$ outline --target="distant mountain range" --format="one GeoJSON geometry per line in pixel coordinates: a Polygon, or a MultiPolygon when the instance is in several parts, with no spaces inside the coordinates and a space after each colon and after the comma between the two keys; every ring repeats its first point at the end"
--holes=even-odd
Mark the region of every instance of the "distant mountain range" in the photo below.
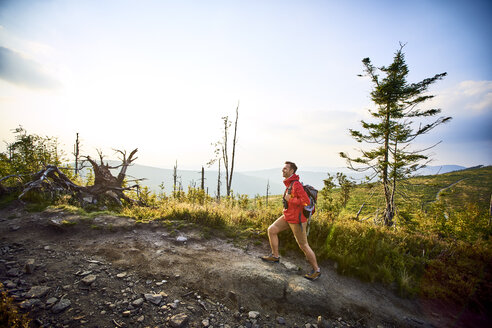
{"type": "MultiPolygon", "coordinates": [[[[234,194],[246,194],[251,197],[258,195],[262,196],[266,195],[267,185],[269,182],[270,188],[269,194],[276,195],[283,193],[285,187],[282,182],[281,168],[268,169],[252,171],[234,172],[232,186],[234,194]]],[[[128,168],[127,175],[137,178],[145,178],[142,184],[148,187],[155,192],[160,192],[160,184],[164,183],[164,190],[168,195],[173,189],[173,169],[158,168],[136,164],[128,168]]],[[[341,172],[358,182],[363,181],[365,174],[352,171],[344,167],[311,167],[303,170],[299,169],[298,173],[303,183],[312,185],[319,190],[324,186],[323,181],[327,176],[327,172],[334,176],[337,172],[341,172]]],[[[179,170],[179,167],[177,171],[178,176],[178,180],[181,184],[184,191],[187,191],[188,186],[200,187],[201,172],[198,170],[179,170]]],[[[440,174],[465,169],[466,167],[455,165],[444,165],[442,166],[429,166],[419,171],[417,175],[429,175],[440,174]]],[[[209,195],[216,195],[217,189],[217,171],[205,170],[205,187],[209,195]]],[[[225,176],[222,171],[221,195],[225,195],[225,176]]],[[[120,162],[113,161],[109,161],[109,165],[116,165],[120,162]]]]}

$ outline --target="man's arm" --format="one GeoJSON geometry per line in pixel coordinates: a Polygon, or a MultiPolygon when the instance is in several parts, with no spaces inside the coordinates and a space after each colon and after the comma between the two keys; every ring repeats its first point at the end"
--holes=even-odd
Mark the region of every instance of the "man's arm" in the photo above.
{"type": "Polygon", "coordinates": [[[292,192],[292,196],[289,202],[297,206],[305,206],[309,204],[310,202],[309,198],[302,185],[299,181],[295,181],[293,185],[292,192]]]}

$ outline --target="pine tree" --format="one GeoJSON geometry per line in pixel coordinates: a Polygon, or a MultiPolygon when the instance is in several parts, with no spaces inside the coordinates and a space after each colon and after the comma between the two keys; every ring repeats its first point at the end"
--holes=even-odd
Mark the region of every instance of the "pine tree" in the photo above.
{"type": "Polygon", "coordinates": [[[375,145],[371,150],[360,149],[361,156],[353,158],[341,151],[340,156],[346,159],[350,168],[359,171],[373,170],[370,179],[377,177],[383,186],[386,205],[384,213],[384,223],[388,226],[392,226],[396,210],[394,197],[398,187],[398,181],[408,177],[417,170],[425,166],[422,162],[428,159],[425,151],[435,146],[418,150],[412,149],[411,143],[415,138],[428,132],[437,126],[450,120],[452,117],[440,117],[429,123],[419,123],[417,127],[414,119],[433,117],[440,113],[441,109],[434,108],[428,109],[422,109],[419,105],[435,96],[426,93],[430,85],[445,77],[448,73],[440,73],[416,83],[407,82],[408,69],[403,51],[404,45],[400,44],[400,48],[395,54],[393,62],[390,66],[377,68],[372,64],[369,58],[362,59],[366,76],[370,77],[374,87],[369,95],[376,106],[376,111],[369,111],[375,122],[360,121],[365,132],[350,130],[351,135],[357,142],[375,145]],[[381,78],[378,74],[378,70],[386,76],[381,78]]]}
{"type": "Polygon", "coordinates": [[[350,197],[350,193],[353,188],[355,185],[355,183],[349,179],[348,179],[346,175],[340,172],[336,172],[336,178],[338,183],[340,187],[340,194],[342,205],[345,208],[350,197]]]}

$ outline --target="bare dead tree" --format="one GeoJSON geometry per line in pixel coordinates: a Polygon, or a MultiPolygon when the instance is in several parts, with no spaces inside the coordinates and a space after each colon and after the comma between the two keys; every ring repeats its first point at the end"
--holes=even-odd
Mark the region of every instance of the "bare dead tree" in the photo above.
{"type": "Polygon", "coordinates": [[[76,136],[76,141],[74,147],[74,151],[73,155],[75,156],[75,176],[78,176],[79,172],[79,165],[80,147],[79,134],[77,131],[76,136]]]}
{"type": "Polygon", "coordinates": [[[213,164],[219,159],[221,159],[225,169],[226,191],[227,196],[230,196],[231,192],[232,182],[234,170],[235,158],[236,154],[237,134],[238,117],[239,101],[236,108],[236,117],[234,127],[234,133],[232,143],[232,152],[233,153],[229,154],[229,129],[231,126],[231,121],[229,121],[229,117],[227,116],[222,117],[223,122],[224,126],[222,139],[214,144],[215,148],[214,152],[215,156],[207,165],[211,166],[213,164]]]}
{"type": "MultiPolygon", "coordinates": [[[[134,149],[127,157],[127,151],[115,150],[120,156],[121,164],[116,166],[109,166],[109,164],[104,162],[104,156],[100,150],[97,151],[101,162],[99,164],[89,156],[85,156],[86,160],[91,164],[95,177],[93,185],[87,186],[80,186],[73,182],[62,172],[60,168],[54,165],[48,165],[37,173],[33,174],[31,181],[24,185],[23,190],[18,198],[22,200],[28,193],[37,191],[47,193],[53,195],[60,193],[71,194],[77,197],[82,204],[90,203],[95,204],[101,201],[107,200],[112,201],[120,205],[125,201],[130,204],[138,203],[143,205],[141,202],[133,200],[126,195],[123,191],[132,190],[138,187],[138,183],[131,186],[125,186],[128,168],[137,158],[135,155],[138,149],[134,149]],[[113,176],[110,169],[116,169],[121,168],[117,176],[113,176]]],[[[136,179],[132,181],[140,181],[144,179],[136,179]]]]}
{"type": "Polygon", "coordinates": [[[176,194],[177,180],[177,159],[174,167],[173,170],[173,189],[174,195],[176,194]]]}
{"type": "Polygon", "coordinates": [[[235,158],[235,154],[237,139],[237,132],[238,116],[239,100],[236,109],[236,117],[234,127],[234,132],[232,148],[232,152],[231,167],[229,176],[227,182],[227,195],[229,196],[230,194],[234,169],[235,158]]]}
{"type": "Polygon", "coordinates": [[[201,190],[204,190],[204,184],[205,180],[204,173],[204,168],[202,165],[201,174],[201,190]]]}
{"type": "Polygon", "coordinates": [[[266,197],[266,206],[268,206],[268,201],[270,188],[269,179],[267,181],[266,197]]]}
{"type": "Polygon", "coordinates": [[[220,169],[221,165],[220,161],[221,161],[219,157],[218,174],[217,191],[217,201],[220,202],[220,192],[221,178],[221,174],[220,169]]]}

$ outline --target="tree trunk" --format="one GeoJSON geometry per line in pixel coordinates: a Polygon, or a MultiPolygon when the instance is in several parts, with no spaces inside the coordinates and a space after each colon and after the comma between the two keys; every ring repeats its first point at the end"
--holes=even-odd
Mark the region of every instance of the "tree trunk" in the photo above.
{"type": "Polygon", "coordinates": [[[177,180],[177,161],[176,159],[176,163],[173,169],[173,195],[175,198],[176,194],[177,180]]]}
{"type": "Polygon", "coordinates": [[[389,164],[389,149],[390,129],[389,124],[390,126],[390,107],[387,105],[386,110],[385,126],[384,139],[384,156],[382,177],[382,181],[384,189],[385,198],[386,204],[384,215],[384,224],[391,227],[394,214],[394,211],[389,188],[388,170],[389,164]]]}
{"type": "Polygon", "coordinates": [[[238,115],[239,101],[236,110],[236,115],[234,133],[233,141],[233,145],[231,163],[231,168],[229,176],[227,183],[227,194],[229,197],[230,193],[232,184],[233,173],[234,169],[235,156],[235,152],[237,139],[237,131],[238,115]]]}
{"type": "Polygon", "coordinates": [[[205,181],[204,174],[204,168],[202,165],[201,176],[201,190],[204,190],[204,179],[205,181]]]}
{"type": "Polygon", "coordinates": [[[270,190],[269,180],[267,180],[267,184],[266,197],[266,205],[268,208],[269,189],[270,190]]]}
{"type": "Polygon", "coordinates": [[[75,165],[75,176],[78,176],[79,172],[79,149],[80,145],[79,138],[79,133],[76,133],[76,142],[74,146],[75,165]]]}
{"type": "Polygon", "coordinates": [[[220,164],[220,160],[219,158],[219,163],[218,167],[219,167],[218,171],[218,175],[217,190],[217,201],[220,202],[220,189],[221,181],[220,166],[221,166],[220,164]]]}

